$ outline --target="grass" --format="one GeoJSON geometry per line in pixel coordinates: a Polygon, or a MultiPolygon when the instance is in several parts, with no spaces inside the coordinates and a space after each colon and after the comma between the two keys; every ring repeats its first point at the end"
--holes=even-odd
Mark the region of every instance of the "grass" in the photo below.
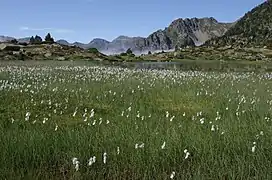
{"type": "Polygon", "coordinates": [[[272,86],[272,75],[268,73],[231,73],[158,70],[136,70],[114,67],[109,67],[89,65],[85,62],[77,65],[71,62],[41,63],[35,62],[35,64],[1,64],[0,69],[0,147],[1,151],[0,162],[0,179],[170,179],[170,175],[175,172],[174,179],[271,179],[272,128],[271,124],[272,86]],[[75,156],[80,163],[78,172],[71,161],[75,156]],[[88,160],[95,155],[97,160],[92,166],[87,166],[88,160]],[[106,165],[103,162],[103,155],[106,151],[107,155],[106,165]],[[145,143],[143,148],[135,148],[136,144],[141,145],[145,143]],[[190,154],[186,157],[184,150],[188,150],[190,154]],[[90,118],[92,108],[95,116],[90,118]],[[32,113],[27,120],[26,113],[32,113]],[[252,152],[255,143],[256,141],[256,150],[252,152]],[[161,148],[165,141],[165,149],[161,148]],[[121,151],[118,155],[118,146],[121,151]]]}

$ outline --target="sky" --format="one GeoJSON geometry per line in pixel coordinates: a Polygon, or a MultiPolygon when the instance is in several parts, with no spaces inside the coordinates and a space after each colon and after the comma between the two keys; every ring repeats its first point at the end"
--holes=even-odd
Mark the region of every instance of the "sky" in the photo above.
{"type": "Polygon", "coordinates": [[[18,38],[31,36],[36,34],[44,37],[49,31],[55,39],[65,39],[71,42],[77,41],[87,43],[94,38],[103,38],[110,41],[120,35],[133,36],[141,36],[145,37],[159,29],[163,29],[169,25],[172,21],[178,18],[207,17],[213,17],[222,22],[232,22],[237,20],[254,7],[266,0],[185,0],[94,0],[4,0],[0,0],[0,14],[2,24],[0,28],[0,35],[12,36],[18,38]]]}

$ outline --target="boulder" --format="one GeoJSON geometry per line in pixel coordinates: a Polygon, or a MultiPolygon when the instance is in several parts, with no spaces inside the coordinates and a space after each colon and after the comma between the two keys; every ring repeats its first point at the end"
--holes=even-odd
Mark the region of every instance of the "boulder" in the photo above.
{"type": "Polygon", "coordinates": [[[58,57],[57,60],[60,61],[65,61],[67,59],[64,57],[58,57]]]}

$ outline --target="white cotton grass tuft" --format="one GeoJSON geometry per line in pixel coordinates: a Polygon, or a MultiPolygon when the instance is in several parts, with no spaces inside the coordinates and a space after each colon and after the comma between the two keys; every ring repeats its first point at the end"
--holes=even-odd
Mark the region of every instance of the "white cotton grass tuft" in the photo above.
{"type": "Polygon", "coordinates": [[[161,147],[161,149],[165,149],[166,145],[166,144],[165,140],[163,144],[161,147]]]}
{"type": "Polygon", "coordinates": [[[117,155],[121,154],[120,153],[120,147],[117,147],[117,155]]]}
{"type": "Polygon", "coordinates": [[[75,117],[77,113],[78,107],[76,107],[74,113],[73,112],[73,117],[75,117]]]}
{"type": "Polygon", "coordinates": [[[79,165],[80,163],[77,158],[73,157],[75,158],[72,158],[72,162],[74,166],[75,164],[75,170],[78,171],[79,169],[79,165]]]}
{"type": "Polygon", "coordinates": [[[136,143],[135,145],[135,149],[140,149],[144,148],[145,144],[143,143],[140,144],[136,143]]]}
{"type": "Polygon", "coordinates": [[[166,118],[169,118],[169,114],[170,115],[168,111],[166,111],[166,118]]]}
{"type": "Polygon", "coordinates": [[[106,164],[107,160],[107,155],[106,151],[103,155],[103,163],[106,164]]]}
{"type": "Polygon", "coordinates": [[[76,157],[72,158],[72,162],[74,166],[78,160],[78,158],[74,158],[76,157]]]}
{"type": "Polygon", "coordinates": [[[173,171],[170,176],[170,179],[174,179],[176,173],[173,171]]]}
{"type": "Polygon", "coordinates": [[[94,113],[94,108],[93,110],[92,108],[91,113],[89,117],[90,118],[94,117],[95,111],[94,113]]]}
{"type": "Polygon", "coordinates": [[[211,130],[213,133],[215,130],[215,126],[213,124],[211,130]]]}
{"type": "Polygon", "coordinates": [[[56,123],[55,130],[56,132],[58,129],[58,125],[56,123]]]}
{"type": "Polygon", "coordinates": [[[139,148],[144,148],[144,144],[145,145],[143,142],[140,146],[139,144],[139,148]]]}
{"type": "Polygon", "coordinates": [[[251,150],[253,154],[254,152],[255,154],[256,148],[256,142],[253,142],[253,146],[251,150]]]}
{"type": "Polygon", "coordinates": [[[185,159],[189,159],[188,158],[190,154],[186,148],[184,151],[185,155],[185,159]]]}
{"type": "Polygon", "coordinates": [[[94,156],[90,158],[88,162],[88,166],[92,166],[96,161],[96,157],[94,156]]]}
{"type": "Polygon", "coordinates": [[[25,116],[25,121],[29,121],[29,120],[31,113],[29,112],[27,112],[25,116]]]}

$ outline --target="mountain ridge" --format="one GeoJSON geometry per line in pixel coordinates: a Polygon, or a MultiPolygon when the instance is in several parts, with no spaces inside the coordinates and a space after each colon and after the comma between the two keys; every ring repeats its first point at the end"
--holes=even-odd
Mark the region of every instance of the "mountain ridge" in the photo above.
{"type": "Polygon", "coordinates": [[[223,46],[246,47],[250,47],[255,46],[255,47],[259,46],[260,47],[270,45],[272,44],[272,1],[270,0],[257,6],[248,12],[241,18],[237,21],[235,23],[222,37],[218,37],[210,40],[205,43],[206,46],[223,46]]]}
{"type": "MultiPolygon", "coordinates": [[[[150,52],[160,51],[164,51],[191,46],[198,46],[213,38],[223,36],[227,31],[231,27],[232,23],[226,23],[218,22],[215,18],[211,17],[206,17],[202,18],[179,18],[170,23],[170,25],[164,29],[165,30],[160,29],[152,33],[146,37],[132,37],[121,35],[116,38],[110,42],[104,39],[99,38],[95,38],[88,43],[75,42],[71,43],[62,38],[56,42],[63,45],[76,46],[84,49],[95,48],[101,52],[105,54],[118,54],[124,52],[130,48],[136,54],[141,54],[150,52]]],[[[0,36],[0,42],[9,41],[16,38],[0,36]]],[[[29,38],[22,38],[20,39],[16,39],[20,42],[29,42],[29,38]]]]}
{"type": "MultiPolygon", "coordinates": [[[[208,40],[215,37],[223,36],[227,31],[231,27],[232,23],[226,23],[218,22],[215,18],[211,17],[206,17],[202,18],[184,18],[186,19],[179,18],[170,23],[170,25],[164,29],[165,30],[160,29],[152,33],[146,37],[130,37],[123,35],[119,36],[110,42],[103,39],[97,38],[86,44],[80,43],[69,43],[69,45],[74,45],[85,49],[92,48],[96,48],[100,51],[106,54],[117,54],[125,51],[129,48],[137,54],[146,53],[149,51],[170,50],[179,47],[194,46],[198,46],[204,43],[208,40]]],[[[68,45],[66,41],[56,41],[59,43],[63,43],[64,45],[68,45]]]]}

